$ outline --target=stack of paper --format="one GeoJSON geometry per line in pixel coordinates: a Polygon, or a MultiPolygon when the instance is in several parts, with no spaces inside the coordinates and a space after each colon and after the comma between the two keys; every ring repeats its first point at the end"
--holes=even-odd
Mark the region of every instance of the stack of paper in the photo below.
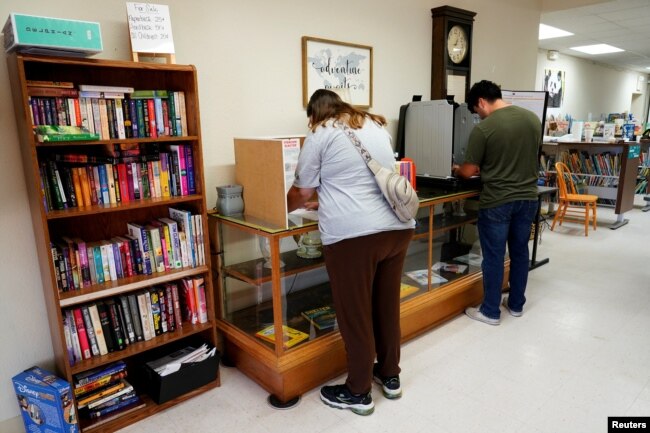
{"type": "Polygon", "coordinates": [[[147,363],[147,366],[154,370],[161,376],[165,376],[180,370],[183,364],[187,364],[200,362],[215,355],[216,351],[216,348],[208,349],[207,345],[203,344],[202,346],[196,349],[190,346],[159,359],[147,363]]]}

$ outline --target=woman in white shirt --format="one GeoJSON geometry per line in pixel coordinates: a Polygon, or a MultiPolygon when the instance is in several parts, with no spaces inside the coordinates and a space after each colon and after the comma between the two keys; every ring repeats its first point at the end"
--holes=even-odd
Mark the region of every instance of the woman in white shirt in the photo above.
{"type": "Polygon", "coordinates": [[[334,122],[346,123],[353,130],[373,158],[386,167],[393,169],[395,162],[390,136],[384,127],[386,123],[385,117],[360,110],[342,101],[336,93],[322,89],[316,91],[310,99],[307,109],[310,130],[301,151],[293,185],[287,194],[288,210],[291,211],[303,206],[317,210],[325,260],[336,311],[338,325],[347,351],[348,376],[345,384],[322,387],[321,399],[330,406],[347,409],[361,415],[369,415],[375,410],[370,392],[373,379],[381,385],[383,393],[387,398],[394,399],[401,396],[399,359],[400,355],[399,297],[403,262],[413,233],[414,221],[400,222],[381,192],[372,173],[350,140],[334,122]],[[317,190],[319,203],[307,202],[317,190]]]}

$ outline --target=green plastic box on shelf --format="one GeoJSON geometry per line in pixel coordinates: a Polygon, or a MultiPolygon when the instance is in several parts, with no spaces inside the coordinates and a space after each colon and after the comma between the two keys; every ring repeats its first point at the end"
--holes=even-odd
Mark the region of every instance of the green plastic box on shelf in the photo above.
{"type": "Polygon", "coordinates": [[[11,13],[3,29],[4,39],[4,45],[6,52],[18,51],[36,54],[58,54],[80,56],[87,56],[99,53],[103,50],[100,23],[92,22],[36,16],[15,13],[11,13]]]}

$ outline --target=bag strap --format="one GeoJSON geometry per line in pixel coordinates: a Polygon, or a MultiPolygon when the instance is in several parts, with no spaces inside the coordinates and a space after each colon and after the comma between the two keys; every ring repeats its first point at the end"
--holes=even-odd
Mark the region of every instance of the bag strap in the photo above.
{"type": "Polygon", "coordinates": [[[342,122],[336,121],[333,126],[341,128],[344,133],[350,140],[354,146],[359,152],[364,161],[373,173],[376,174],[382,167],[377,161],[373,159],[369,152],[362,143],[358,137],[350,127],[342,122]]]}
{"type": "Polygon", "coordinates": [[[347,125],[339,121],[334,122],[334,126],[342,129],[344,133],[350,140],[355,147],[359,152],[364,160],[365,163],[367,164],[373,159],[369,152],[363,145],[358,137],[351,128],[347,125]]]}

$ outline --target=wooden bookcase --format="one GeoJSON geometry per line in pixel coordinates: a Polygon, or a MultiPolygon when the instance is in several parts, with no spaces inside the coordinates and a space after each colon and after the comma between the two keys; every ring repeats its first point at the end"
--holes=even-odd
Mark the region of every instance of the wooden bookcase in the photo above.
{"type": "Polygon", "coordinates": [[[581,142],[567,143],[543,143],[542,151],[549,158],[548,167],[542,167],[546,174],[555,174],[555,168],[550,166],[558,161],[565,162],[561,155],[580,153],[585,153],[589,155],[607,153],[617,156],[618,166],[611,167],[613,171],[613,175],[601,175],[573,171],[571,163],[567,164],[577,178],[585,179],[590,194],[596,195],[602,200],[609,200],[605,204],[612,203],[618,220],[609,227],[615,230],[628,222],[624,217],[624,213],[632,209],[634,205],[634,199],[639,163],[639,158],[637,150],[640,145],[636,143],[620,141],[616,143],[581,142]]]}
{"type": "MultiPolygon", "coordinates": [[[[197,75],[194,66],[152,64],[90,59],[62,58],[16,54],[7,57],[20,140],[21,150],[38,257],[57,370],[60,376],[72,383],[75,374],[120,360],[127,362],[128,379],[135,380],[145,360],[198,341],[206,342],[216,347],[217,337],[211,270],[208,262],[210,256],[204,183],[197,75]],[[74,142],[39,143],[34,136],[27,90],[27,80],[62,81],[83,84],[131,87],[142,90],[161,89],[184,92],[188,135],[183,136],[168,136],[157,138],[132,138],[74,142]],[[39,160],[54,152],[94,153],[112,149],[115,143],[166,144],[190,145],[193,153],[196,194],[166,198],[150,198],[115,204],[95,205],[57,210],[47,210],[39,172],[39,160]],[[127,234],[127,222],[144,223],[156,218],[168,217],[168,207],[184,209],[202,215],[206,264],[147,275],[138,275],[94,285],[75,291],[59,292],[49,244],[62,236],[78,237],[86,241],[97,241],[127,234]],[[204,277],[208,322],[194,325],[187,322],[172,332],[161,334],[149,340],[132,343],[123,350],[78,361],[72,365],[67,351],[63,323],[64,308],[127,294],[159,284],[176,281],[186,277],[204,277]]],[[[136,386],[136,391],[147,405],[122,417],[106,422],[99,422],[80,419],[81,431],[114,431],[200,393],[219,386],[219,375],[214,381],[158,406],[144,391],[136,386]]]]}
{"type": "MultiPolygon", "coordinates": [[[[318,229],[318,223],[309,220],[289,219],[289,229],[249,215],[223,216],[211,213],[209,220],[215,278],[221,314],[217,319],[217,325],[224,340],[224,357],[270,393],[269,402],[276,405],[291,404],[302,394],[345,372],[346,356],[343,342],[337,328],[320,329],[310,324],[302,312],[333,304],[323,258],[302,258],[296,253],[300,246],[295,242],[300,236],[318,229]],[[280,335],[283,325],[301,332],[304,339],[294,344],[283,345],[281,338],[271,342],[258,337],[259,330],[274,327],[274,335],[280,335]]],[[[418,192],[421,200],[417,226],[405,262],[401,302],[401,341],[408,341],[462,312],[468,306],[478,304],[482,298],[482,276],[480,263],[470,260],[465,266],[460,258],[480,250],[476,226],[478,190],[463,191],[425,190],[421,188],[418,192]],[[426,272],[439,261],[464,266],[460,272],[439,272],[447,281],[439,282],[426,272]],[[416,271],[423,272],[421,281],[409,277],[416,271]]],[[[509,260],[505,260],[504,282],[508,282],[509,260]]]]}

